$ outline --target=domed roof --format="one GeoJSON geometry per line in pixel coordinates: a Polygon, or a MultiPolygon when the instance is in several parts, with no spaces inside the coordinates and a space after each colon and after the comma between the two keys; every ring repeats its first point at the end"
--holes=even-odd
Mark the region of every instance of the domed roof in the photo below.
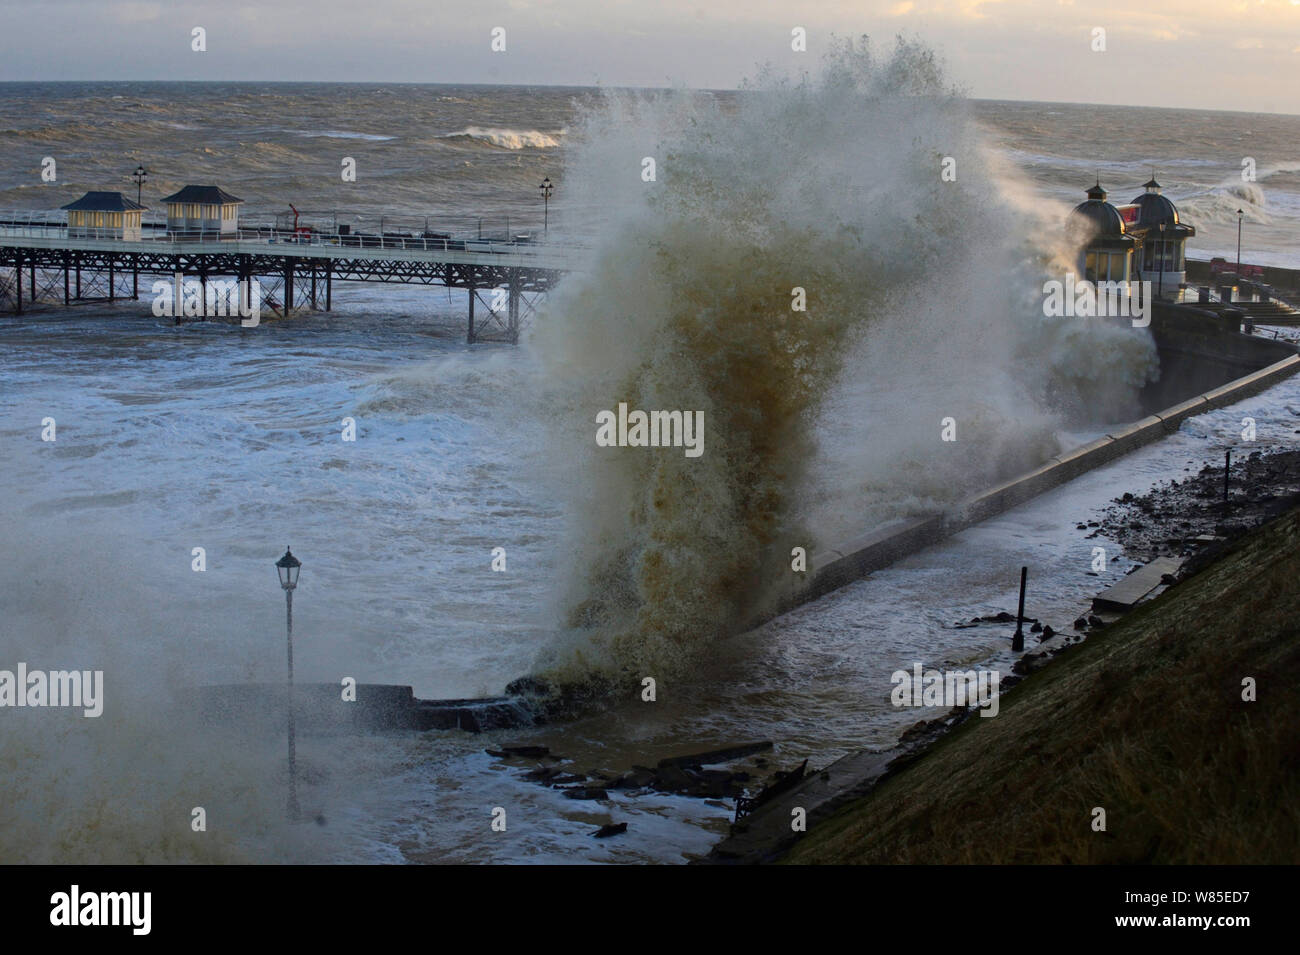
{"type": "Polygon", "coordinates": [[[1123,218],[1115,206],[1106,201],[1107,193],[1098,183],[1087,191],[1088,199],[1074,208],[1071,214],[1069,226],[1072,231],[1086,232],[1091,236],[1111,237],[1125,235],[1126,228],[1123,218]]]}
{"type": "Polygon", "coordinates": [[[1133,199],[1132,204],[1138,207],[1138,217],[1136,225],[1144,228],[1157,227],[1161,224],[1175,225],[1179,222],[1177,209],[1172,202],[1161,194],[1161,185],[1153,178],[1144,185],[1145,192],[1133,199]]]}

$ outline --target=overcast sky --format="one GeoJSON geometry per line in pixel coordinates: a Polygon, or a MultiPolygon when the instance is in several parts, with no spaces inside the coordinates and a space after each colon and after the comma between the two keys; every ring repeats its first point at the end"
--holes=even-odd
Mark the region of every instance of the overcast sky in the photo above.
{"type": "Polygon", "coordinates": [[[735,87],[762,62],[814,69],[827,37],[869,35],[888,44],[900,32],[930,42],[947,62],[952,77],[975,97],[1087,102],[1300,113],[1300,0],[799,0],[274,0],[0,0],[0,80],[291,80],[735,87]],[[790,41],[794,26],[807,29],[808,53],[794,53],[790,41]],[[206,29],[207,52],[191,51],[192,28],[206,29]],[[505,28],[506,51],[490,50],[492,28],[505,28]],[[1105,29],[1106,52],[1092,51],[1094,28],[1105,29]]]}

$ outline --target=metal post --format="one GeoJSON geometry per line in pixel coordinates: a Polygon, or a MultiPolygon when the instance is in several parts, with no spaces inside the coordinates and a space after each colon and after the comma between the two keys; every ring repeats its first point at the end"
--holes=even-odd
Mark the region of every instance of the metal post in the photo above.
{"type": "Polygon", "coordinates": [[[138,255],[132,255],[133,289],[133,299],[138,300],[139,296],[139,259],[138,255]]]}
{"type": "Polygon", "coordinates": [[[284,315],[287,317],[293,305],[294,260],[291,258],[285,258],[285,265],[284,315]]]}
{"type": "Polygon", "coordinates": [[[325,309],[327,312],[331,311],[332,305],[332,259],[326,259],[325,268],[325,279],[326,283],[325,300],[325,309]]]}
{"type": "Polygon", "coordinates": [[[287,636],[288,692],[287,709],[289,784],[287,809],[290,819],[295,820],[299,818],[300,812],[296,790],[296,734],[294,708],[294,688],[292,634],[292,589],[286,589],[287,636]]]}
{"type": "Polygon", "coordinates": [[[22,291],[22,258],[21,251],[15,250],[14,255],[15,269],[16,314],[23,314],[22,291]]]}
{"type": "Polygon", "coordinates": [[[70,266],[71,254],[65,251],[62,256],[63,260],[63,268],[64,274],[63,279],[65,307],[70,304],[70,290],[69,286],[70,278],[70,266]]]}
{"type": "Polygon", "coordinates": [[[317,265],[314,261],[311,266],[310,293],[311,308],[314,312],[317,308],[317,265]]]}
{"type": "Polygon", "coordinates": [[[1022,652],[1024,648],[1024,635],[1023,631],[1024,609],[1027,575],[1027,567],[1022,566],[1020,586],[1019,603],[1017,618],[1017,627],[1013,639],[1012,648],[1013,652],[1022,652]]]}
{"type": "Polygon", "coordinates": [[[78,301],[82,296],[81,269],[81,257],[80,252],[74,253],[75,267],[75,296],[78,301]]]}
{"type": "Polygon", "coordinates": [[[115,270],[114,266],[115,260],[111,252],[108,259],[108,297],[109,301],[113,301],[115,297],[115,270]]]}

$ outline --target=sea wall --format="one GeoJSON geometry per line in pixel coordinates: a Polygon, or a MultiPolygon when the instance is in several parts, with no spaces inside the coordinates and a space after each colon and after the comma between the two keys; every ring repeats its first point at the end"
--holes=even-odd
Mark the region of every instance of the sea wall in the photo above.
{"type": "Polygon", "coordinates": [[[1160,366],[1160,378],[1144,388],[1141,398],[1144,409],[1151,411],[1181,402],[1284,359],[1295,352],[1294,346],[1265,337],[1240,334],[1237,322],[1192,306],[1155,303],[1150,329],[1155,340],[1160,366]]]}
{"type": "Polygon", "coordinates": [[[863,537],[824,549],[810,556],[807,585],[793,590],[782,604],[781,612],[815,599],[974,524],[1001,513],[1175,431],[1186,418],[1242,400],[1300,371],[1300,355],[1293,346],[1240,334],[1210,314],[1181,306],[1158,306],[1153,310],[1152,329],[1159,350],[1165,389],[1151,393],[1174,396],[1179,400],[1138,421],[1116,426],[1103,437],[1055,456],[1039,467],[972,496],[941,513],[920,515],[882,527],[863,537]],[[1187,396],[1186,391],[1192,385],[1207,389],[1187,396]]]}

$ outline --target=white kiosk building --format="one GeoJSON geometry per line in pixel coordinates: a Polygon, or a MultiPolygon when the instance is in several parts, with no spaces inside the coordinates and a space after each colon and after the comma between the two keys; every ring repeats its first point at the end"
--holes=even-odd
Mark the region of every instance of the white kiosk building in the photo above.
{"type": "Polygon", "coordinates": [[[62,207],[68,214],[68,237],[73,238],[98,238],[137,241],[141,240],[142,213],[147,207],[125,197],[120,192],[98,191],[89,191],[79,199],[62,207]]]}
{"type": "Polygon", "coordinates": [[[1076,268],[1080,278],[1092,282],[1126,282],[1130,280],[1132,256],[1137,244],[1135,237],[1129,234],[1124,218],[1116,207],[1107,201],[1107,192],[1099,183],[1087,190],[1087,200],[1074,208],[1067,223],[1067,233],[1078,250],[1076,268]]]}
{"type": "Polygon", "coordinates": [[[1129,225],[1129,231],[1142,242],[1136,254],[1135,269],[1141,280],[1149,281],[1160,297],[1176,297],[1186,281],[1185,248],[1187,239],[1195,235],[1195,228],[1179,221],[1178,211],[1172,201],[1162,195],[1160,185],[1154,177],[1144,185],[1144,193],[1136,197],[1130,204],[1119,209],[1129,225]]]}
{"type": "Polygon", "coordinates": [[[238,223],[238,208],[244,201],[213,185],[189,185],[162,200],[167,205],[167,231],[169,235],[181,238],[206,238],[210,239],[233,238],[237,235],[238,223]]]}

